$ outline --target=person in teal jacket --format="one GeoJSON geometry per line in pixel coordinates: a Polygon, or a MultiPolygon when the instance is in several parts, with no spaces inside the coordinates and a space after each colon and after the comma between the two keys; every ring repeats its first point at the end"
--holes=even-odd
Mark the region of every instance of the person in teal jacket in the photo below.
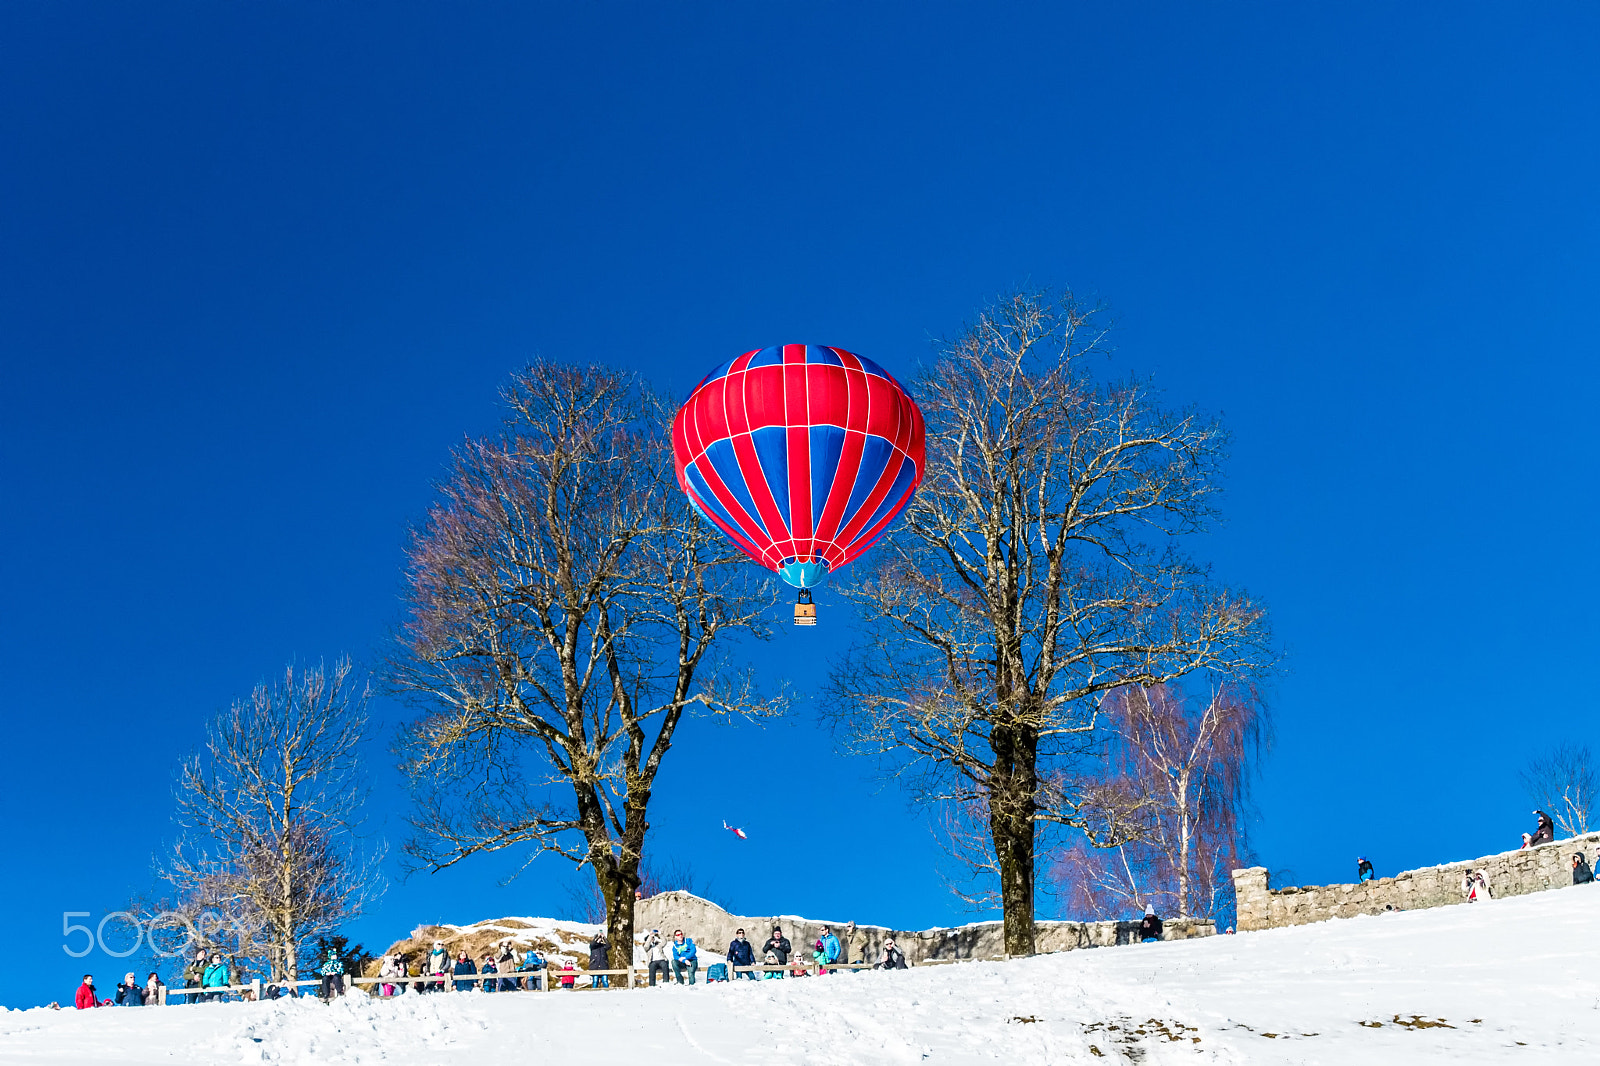
{"type": "MultiPolygon", "coordinates": [[[[202,989],[221,988],[228,985],[229,966],[222,961],[220,954],[215,953],[211,955],[209,964],[204,969],[201,980],[202,989]]],[[[205,998],[214,1001],[222,999],[223,993],[219,992],[211,992],[206,994],[205,998]]]]}
{"type": "Polygon", "coordinates": [[[325,961],[320,969],[321,981],[320,998],[329,1003],[335,994],[342,996],[345,992],[344,976],[345,972],[345,965],[337,948],[330,945],[327,949],[325,961]]]}
{"type": "Polygon", "coordinates": [[[689,985],[695,985],[698,965],[696,948],[692,939],[686,938],[682,930],[676,930],[674,936],[671,951],[676,982],[683,985],[685,972],[687,971],[689,985]]]}

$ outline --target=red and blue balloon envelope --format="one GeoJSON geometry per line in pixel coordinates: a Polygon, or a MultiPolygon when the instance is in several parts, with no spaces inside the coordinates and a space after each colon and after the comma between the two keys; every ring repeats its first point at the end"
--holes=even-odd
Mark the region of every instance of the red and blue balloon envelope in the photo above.
{"type": "Polygon", "coordinates": [[[895,379],[874,362],[839,348],[813,345],[781,345],[748,352],[715,369],[698,384],[673,421],[673,444],[678,482],[698,511],[755,561],[800,589],[796,623],[816,624],[809,590],[822,582],[826,574],[851,562],[880,538],[920,484],[925,464],[924,420],[919,409],[895,379]]]}

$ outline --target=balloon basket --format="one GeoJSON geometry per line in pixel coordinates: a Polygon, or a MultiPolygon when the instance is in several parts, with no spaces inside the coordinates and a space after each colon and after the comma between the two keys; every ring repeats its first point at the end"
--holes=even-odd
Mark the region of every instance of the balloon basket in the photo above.
{"type": "Polygon", "coordinates": [[[802,589],[799,594],[799,599],[795,606],[794,615],[794,624],[801,626],[816,626],[816,609],[808,589],[802,589]]]}

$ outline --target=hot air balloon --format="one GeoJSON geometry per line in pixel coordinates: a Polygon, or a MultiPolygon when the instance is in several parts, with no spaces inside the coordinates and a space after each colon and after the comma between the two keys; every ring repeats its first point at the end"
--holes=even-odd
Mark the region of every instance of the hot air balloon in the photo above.
{"type": "Polygon", "coordinates": [[[751,558],[799,589],[796,624],[816,624],[810,589],[871,547],[913,495],[924,473],[924,422],[921,412],[895,379],[875,363],[840,348],[814,345],[781,345],[748,352],[715,369],[697,385],[673,421],[673,445],[678,482],[696,509],[751,558]]]}

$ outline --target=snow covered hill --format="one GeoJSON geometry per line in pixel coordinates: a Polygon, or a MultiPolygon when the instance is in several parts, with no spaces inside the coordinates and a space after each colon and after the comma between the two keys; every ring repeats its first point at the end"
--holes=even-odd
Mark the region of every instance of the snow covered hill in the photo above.
{"type": "Polygon", "coordinates": [[[655,990],[410,996],[387,1002],[354,997],[329,1007],[313,1001],[85,1011],[15,1010],[0,1015],[0,1061],[7,1064],[172,1063],[464,1064],[497,1061],[686,1064],[969,1063],[1459,1063],[1600,1062],[1600,884],[1475,905],[1374,916],[1202,940],[1078,951],[1005,963],[969,963],[899,972],[655,990]]]}

